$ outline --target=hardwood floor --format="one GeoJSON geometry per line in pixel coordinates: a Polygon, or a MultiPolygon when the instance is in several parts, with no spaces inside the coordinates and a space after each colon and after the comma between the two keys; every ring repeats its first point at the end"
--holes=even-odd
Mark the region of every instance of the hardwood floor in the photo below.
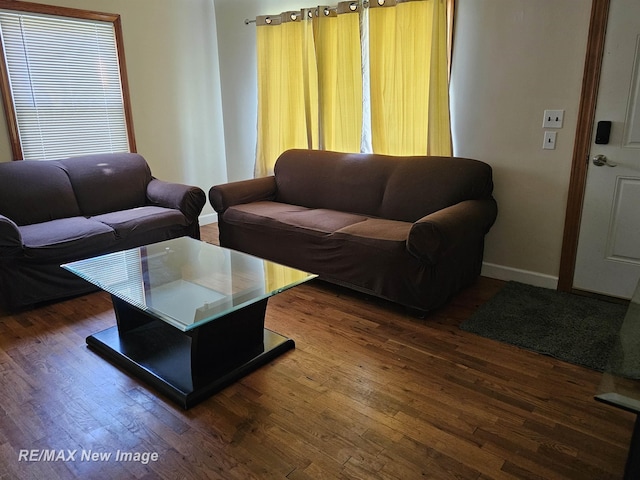
{"type": "MultiPolygon", "coordinates": [[[[86,348],[85,337],[116,323],[108,294],[97,293],[11,315],[0,313],[0,479],[128,478],[317,479],[347,478],[386,479],[621,479],[635,416],[593,401],[601,374],[461,331],[457,326],[502,287],[504,282],[483,278],[459,295],[448,305],[422,320],[393,305],[317,281],[288,290],[270,299],[266,321],[267,327],[296,340],[296,348],[186,412],[86,348]],[[102,461],[87,461],[88,454],[103,454],[102,461]],[[45,461],[25,461],[29,455],[43,455],[45,461]]],[[[203,227],[203,240],[217,241],[215,225],[203,227]]]]}

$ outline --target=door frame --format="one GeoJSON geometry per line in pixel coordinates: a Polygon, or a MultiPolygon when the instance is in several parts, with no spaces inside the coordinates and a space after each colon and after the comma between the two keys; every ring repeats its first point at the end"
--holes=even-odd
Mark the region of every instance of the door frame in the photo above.
{"type": "Polygon", "coordinates": [[[598,92],[604,49],[608,17],[610,4],[610,0],[592,0],[591,14],[580,102],[579,107],[565,219],[564,231],[557,290],[568,292],[573,290],[573,284],[585,190],[598,92]]]}

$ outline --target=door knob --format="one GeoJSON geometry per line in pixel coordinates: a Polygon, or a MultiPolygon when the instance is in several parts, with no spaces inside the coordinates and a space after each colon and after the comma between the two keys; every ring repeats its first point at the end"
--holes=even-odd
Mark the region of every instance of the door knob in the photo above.
{"type": "Polygon", "coordinates": [[[606,156],[601,154],[597,154],[599,155],[595,155],[592,159],[593,164],[597,166],[601,166],[605,165],[610,167],[614,167],[618,165],[608,160],[606,156]]]}

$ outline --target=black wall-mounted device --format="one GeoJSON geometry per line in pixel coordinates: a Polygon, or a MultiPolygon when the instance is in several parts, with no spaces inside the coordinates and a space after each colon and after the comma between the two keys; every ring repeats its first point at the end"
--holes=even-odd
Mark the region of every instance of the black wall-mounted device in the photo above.
{"type": "Polygon", "coordinates": [[[608,144],[609,140],[612,122],[610,121],[599,121],[597,125],[595,141],[596,144],[608,144]]]}

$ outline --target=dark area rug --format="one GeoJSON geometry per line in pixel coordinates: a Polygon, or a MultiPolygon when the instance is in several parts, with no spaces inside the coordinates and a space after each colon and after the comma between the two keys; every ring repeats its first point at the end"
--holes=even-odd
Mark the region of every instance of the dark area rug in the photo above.
{"type": "Polygon", "coordinates": [[[508,282],[502,290],[478,309],[472,317],[461,324],[459,328],[478,335],[520,347],[599,371],[614,371],[618,375],[640,379],[640,329],[634,325],[623,324],[628,305],[512,282],[508,282]]]}

